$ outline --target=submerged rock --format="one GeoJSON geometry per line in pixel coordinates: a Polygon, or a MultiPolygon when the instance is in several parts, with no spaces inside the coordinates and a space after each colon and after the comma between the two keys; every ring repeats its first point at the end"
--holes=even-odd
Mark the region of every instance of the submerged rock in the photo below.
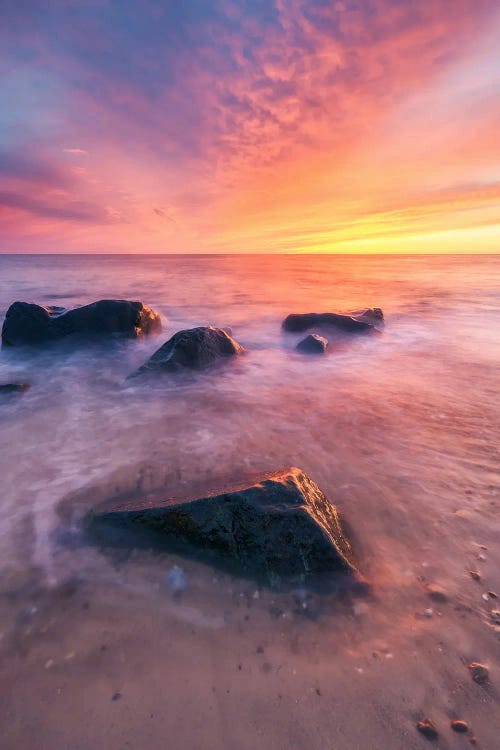
{"type": "Polygon", "coordinates": [[[317,485],[301,469],[292,468],[262,477],[255,483],[188,501],[180,502],[166,500],[163,504],[148,507],[140,503],[124,504],[116,503],[93,512],[88,519],[88,531],[99,543],[123,546],[159,546],[185,552],[190,549],[208,553],[211,561],[228,566],[238,573],[261,577],[285,577],[334,571],[355,574],[351,547],[342,530],[337,510],[328,500],[317,485]]]}
{"type": "Polygon", "coordinates": [[[141,302],[122,300],[101,300],[90,304],[68,310],[62,307],[46,306],[23,302],[14,302],[8,309],[2,329],[2,343],[6,346],[42,345],[56,341],[71,335],[78,335],[86,337],[117,335],[133,338],[161,331],[161,322],[159,314],[141,302]]]}
{"type": "Polygon", "coordinates": [[[383,323],[383,314],[381,308],[372,308],[362,311],[356,312],[351,315],[347,314],[331,313],[317,313],[291,314],[287,316],[282,325],[283,329],[290,332],[303,332],[315,326],[333,327],[345,332],[352,333],[365,333],[370,332],[376,328],[376,324],[383,323]]]}
{"type": "Polygon", "coordinates": [[[30,385],[26,383],[8,383],[6,384],[0,384],[0,395],[4,394],[8,394],[23,393],[30,389],[30,385]]]}
{"type": "Polygon", "coordinates": [[[133,375],[134,376],[151,372],[161,372],[170,373],[185,369],[202,369],[212,364],[219,359],[240,354],[244,350],[225,329],[208,326],[182,330],[176,333],[141,366],[133,375]]]}
{"type": "Polygon", "coordinates": [[[311,354],[320,354],[326,352],[328,341],[327,339],[316,334],[310,334],[298,343],[296,349],[302,353],[311,354]]]}

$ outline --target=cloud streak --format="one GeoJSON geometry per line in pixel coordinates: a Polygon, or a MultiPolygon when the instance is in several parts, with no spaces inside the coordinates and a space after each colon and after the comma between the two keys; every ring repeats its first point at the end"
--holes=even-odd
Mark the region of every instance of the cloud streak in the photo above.
{"type": "Polygon", "coordinates": [[[115,221],[121,221],[121,217],[97,205],[81,201],[52,201],[36,199],[24,194],[0,191],[0,215],[3,210],[16,210],[39,217],[74,222],[84,222],[94,224],[103,224],[115,221]]]}

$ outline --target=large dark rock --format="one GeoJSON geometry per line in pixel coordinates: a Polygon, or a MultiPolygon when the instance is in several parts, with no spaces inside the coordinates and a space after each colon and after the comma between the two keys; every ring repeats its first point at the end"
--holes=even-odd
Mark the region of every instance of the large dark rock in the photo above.
{"type": "Polygon", "coordinates": [[[328,346],[328,341],[327,339],[316,334],[310,334],[297,344],[296,349],[302,353],[309,354],[321,354],[325,352],[328,346]]]}
{"type": "Polygon", "coordinates": [[[226,330],[209,326],[179,331],[151,356],[149,360],[136,371],[133,376],[155,372],[173,373],[187,369],[203,369],[220,359],[240,354],[245,350],[236,342],[226,330]]]}
{"type": "Polygon", "coordinates": [[[122,300],[101,300],[88,305],[67,310],[61,307],[44,307],[36,304],[16,301],[9,307],[2,329],[2,343],[6,346],[41,345],[56,341],[68,336],[97,337],[116,335],[133,338],[161,331],[161,322],[159,314],[141,302],[122,300]]]}
{"type": "Polygon", "coordinates": [[[377,325],[383,324],[383,314],[380,307],[357,312],[351,315],[335,313],[317,313],[291,314],[287,316],[282,325],[283,329],[290,332],[302,332],[307,330],[312,327],[333,327],[341,331],[351,333],[365,333],[373,331],[377,325]]]}
{"type": "Polygon", "coordinates": [[[211,553],[212,562],[229,564],[237,573],[264,577],[308,575],[333,571],[356,574],[350,545],[343,533],[336,508],[328,500],[317,485],[301,469],[291,468],[259,478],[256,483],[227,490],[219,494],[208,494],[200,499],[184,501],[166,500],[161,503],[153,500],[153,508],[142,502],[115,502],[94,511],[88,518],[88,532],[103,545],[134,546],[149,544],[182,552],[198,551],[211,553]]]}

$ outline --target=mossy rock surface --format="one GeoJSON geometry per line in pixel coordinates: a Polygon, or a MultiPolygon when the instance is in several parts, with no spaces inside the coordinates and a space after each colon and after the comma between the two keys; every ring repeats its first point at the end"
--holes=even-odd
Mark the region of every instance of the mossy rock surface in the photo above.
{"type": "Polygon", "coordinates": [[[313,480],[300,469],[291,468],[263,476],[253,483],[181,502],[167,497],[161,504],[150,505],[151,500],[115,501],[95,510],[87,517],[87,531],[102,544],[140,546],[149,544],[183,552],[208,552],[214,561],[229,563],[239,574],[255,576],[305,576],[335,571],[356,575],[351,546],[343,532],[337,510],[313,480]]]}

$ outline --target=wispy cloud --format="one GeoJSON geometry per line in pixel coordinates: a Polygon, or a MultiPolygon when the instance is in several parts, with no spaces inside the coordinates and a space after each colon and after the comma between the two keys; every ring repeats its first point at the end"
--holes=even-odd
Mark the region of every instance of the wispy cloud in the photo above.
{"type": "Polygon", "coordinates": [[[3,210],[16,210],[44,218],[58,219],[63,221],[82,222],[93,224],[104,224],[114,221],[123,222],[123,216],[118,212],[108,208],[104,209],[98,205],[82,201],[57,200],[59,196],[54,196],[53,200],[44,200],[31,197],[24,194],[9,192],[0,192],[0,217],[3,210]]]}

